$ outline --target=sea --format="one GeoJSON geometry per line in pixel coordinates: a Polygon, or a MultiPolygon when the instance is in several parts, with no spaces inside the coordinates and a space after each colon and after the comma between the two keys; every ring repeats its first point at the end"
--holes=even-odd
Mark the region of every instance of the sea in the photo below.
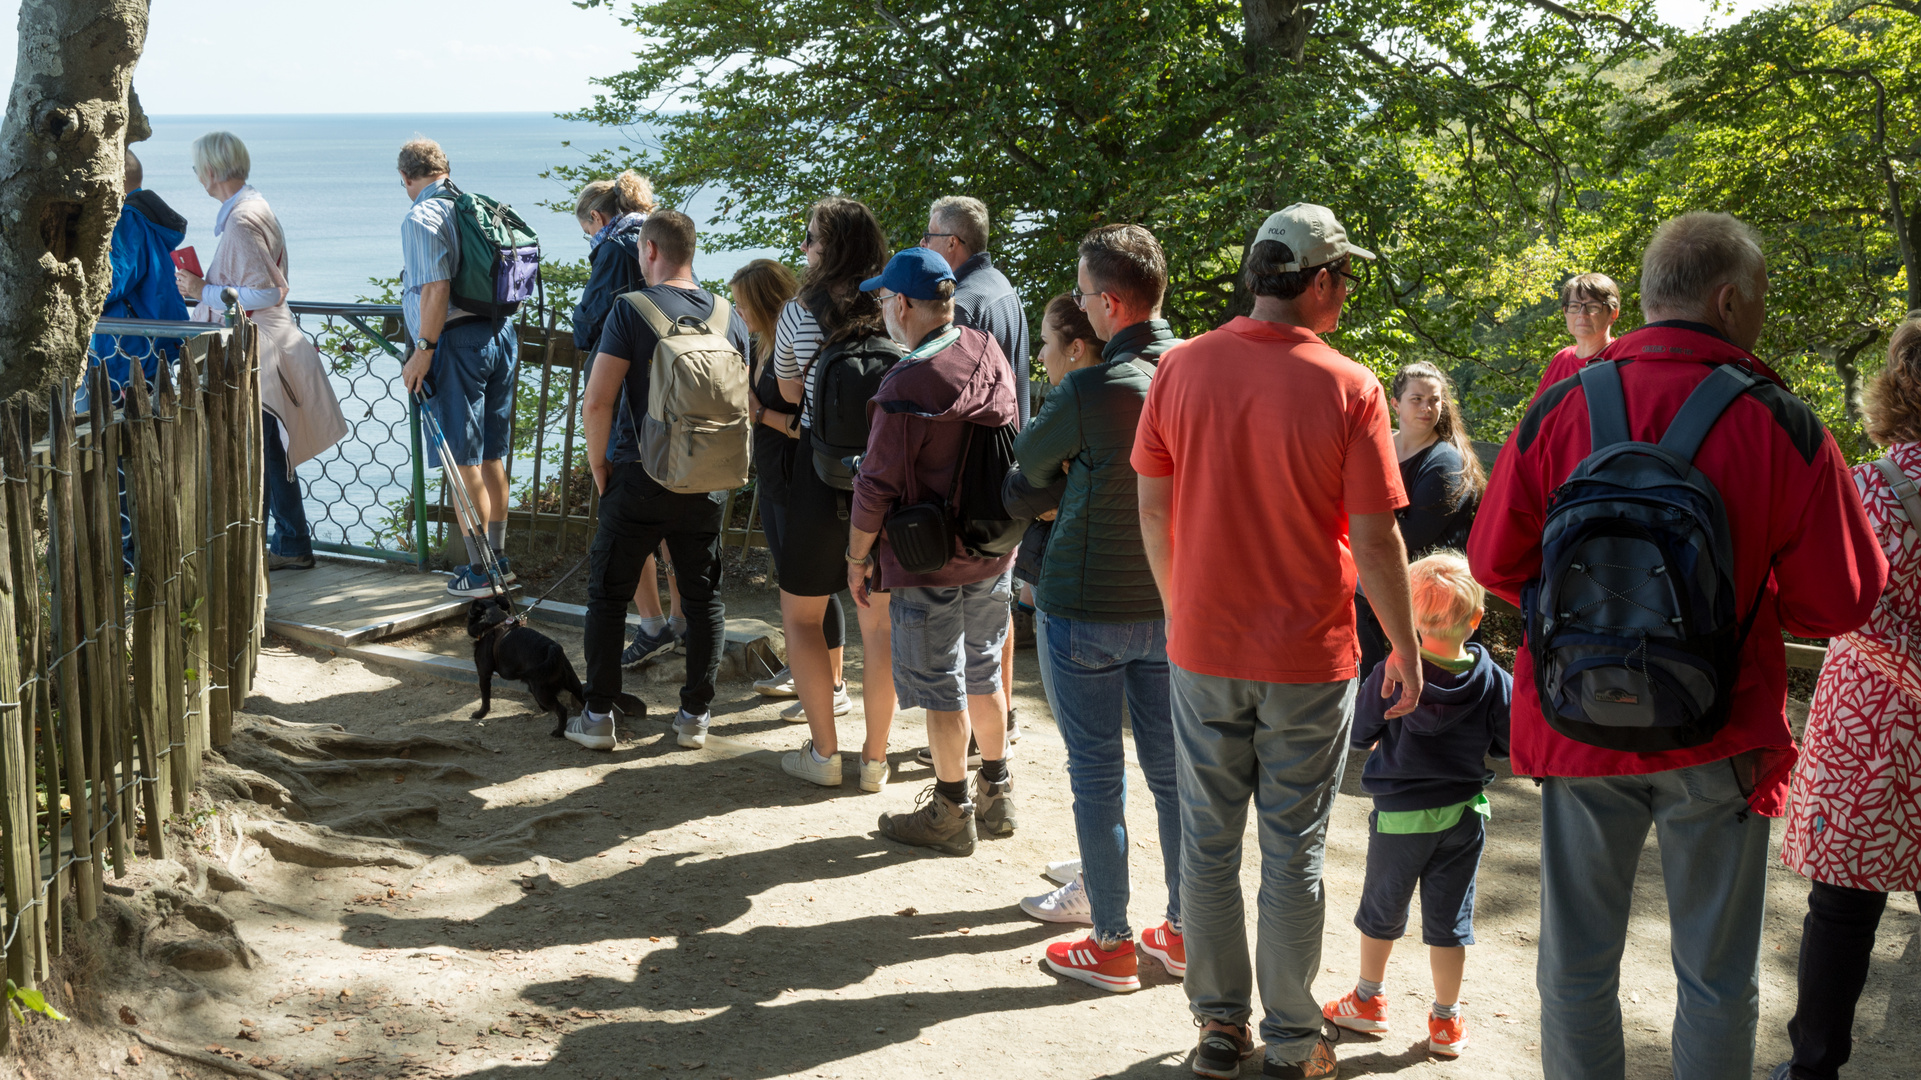
{"type": "MultiPolygon", "coordinates": [[[[145,184],[190,222],[186,241],[206,266],[214,250],[213,223],[219,204],[194,180],[190,144],[202,134],[225,130],[243,139],[252,161],[249,181],[264,195],[278,217],[286,237],[293,301],[353,302],[372,293],[371,278],[397,276],[401,265],[399,226],[410,204],[394,164],[400,144],[419,134],[437,140],[448,154],[453,179],[464,188],[511,204],[538,233],[546,259],[570,263],[588,255],[587,243],[571,212],[573,193],[563,180],[542,175],[560,164],[584,164],[595,151],[654,146],[651,130],[607,129],[539,113],[465,113],[457,114],[171,115],[151,117],[153,137],[132,147],[143,164],[145,184]],[[566,204],[564,209],[550,209],[542,203],[566,204]]],[[[796,252],[702,250],[696,254],[695,271],[700,278],[726,280],[740,265],[759,256],[796,258],[796,252]]],[[[720,191],[705,191],[680,208],[705,229],[722,201],[720,191]]]]}

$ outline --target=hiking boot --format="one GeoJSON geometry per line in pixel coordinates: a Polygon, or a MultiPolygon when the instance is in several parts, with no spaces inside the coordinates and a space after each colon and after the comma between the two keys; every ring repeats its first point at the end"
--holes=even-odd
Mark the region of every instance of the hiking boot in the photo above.
{"type": "Polygon", "coordinates": [[[1004,781],[997,784],[987,781],[983,773],[975,773],[974,815],[979,822],[979,830],[991,836],[1003,837],[1012,835],[1016,827],[1016,818],[1012,798],[1011,772],[1004,781]]]}
{"type": "Polygon", "coordinates": [[[677,744],[683,748],[699,749],[704,748],[712,714],[705,712],[696,718],[683,710],[678,711],[672,725],[677,735],[677,744]]]}
{"type": "Polygon", "coordinates": [[[1253,1055],[1254,1047],[1248,1026],[1244,1024],[1227,1031],[1217,1027],[1203,1027],[1193,1056],[1192,1069],[1196,1075],[1221,1080],[1235,1080],[1241,1075],[1241,1063],[1253,1055]]]}
{"type": "Polygon", "coordinates": [[[620,659],[620,667],[631,669],[650,659],[672,649],[674,642],[673,634],[665,627],[652,634],[643,629],[637,630],[633,642],[623,650],[620,659]]]}
{"type": "Polygon", "coordinates": [[[1016,709],[1010,709],[1007,714],[1006,735],[1006,745],[1010,747],[1019,741],[1021,734],[1021,730],[1016,709]]]}
{"type": "MultiPolygon", "coordinates": [[[[851,710],[851,701],[844,683],[835,685],[833,704],[833,716],[838,717],[847,715],[851,710]]],[[[780,717],[788,722],[805,723],[807,719],[800,700],[796,700],[781,711],[780,717]]]]}
{"type": "Polygon", "coordinates": [[[286,570],[290,569],[297,570],[313,569],[316,564],[314,556],[310,553],[303,556],[287,556],[270,552],[266,553],[266,566],[269,571],[286,570]]]}
{"type": "MultiPolygon", "coordinates": [[[[982,756],[977,742],[970,733],[965,768],[970,769],[977,769],[981,766],[982,756]]],[[[915,758],[917,763],[931,769],[934,764],[931,747],[922,747],[916,751],[915,758]]]]}
{"type": "Polygon", "coordinates": [[[1429,1032],[1428,1049],[1434,1054],[1445,1057],[1457,1057],[1469,1041],[1464,1015],[1443,1019],[1430,1012],[1428,1027],[1429,1032]]]}
{"type": "Polygon", "coordinates": [[[1092,925],[1091,908],[1082,880],[1077,876],[1072,881],[1053,891],[1039,896],[1023,898],[1018,904],[1025,914],[1044,922],[1092,925]]]}
{"type": "Polygon", "coordinates": [[[842,759],[838,751],[828,756],[825,762],[815,761],[813,740],[805,740],[799,751],[785,753],[780,760],[783,773],[826,787],[839,787],[843,781],[842,759]]]}
{"type": "Polygon", "coordinates": [[[874,760],[863,759],[860,764],[859,789],[864,792],[877,793],[883,791],[891,775],[891,765],[886,759],[874,760]]]}
{"type": "Polygon", "coordinates": [[[1335,1025],[1357,1032],[1378,1034],[1389,1031],[1385,997],[1382,993],[1363,1001],[1358,995],[1358,991],[1350,990],[1343,997],[1325,1004],[1322,1010],[1324,1018],[1335,1025]]]}
{"type": "Polygon", "coordinates": [[[1184,938],[1181,933],[1173,929],[1170,922],[1164,922],[1160,925],[1149,929],[1142,934],[1140,950],[1159,962],[1171,977],[1183,979],[1185,972],[1184,938]]]}
{"type": "Polygon", "coordinates": [[[564,731],[565,738],[589,749],[607,751],[614,749],[616,741],[615,725],[612,713],[597,717],[584,709],[580,714],[570,717],[564,731]]]}
{"type": "Polygon", "coordinates": [[[763,696],[779,698],[794,697],[797,693],[790,667],[785,667],[763,679],[757,680],[752,684],[755,691],[763,696]]]}
{"type": "Polygon", "coordinates": [[[1338,1074],[1338,1066],[1334,1048],[1334,1040],[1330,1038],[1325,1027],[1305,1059],[1299,1062],[1281,1063],[1269,1058],[1263,1061],[1262,1077],[1274,1080],[1333,1080],[1338,1074]]]}
{"type": "Polygon", "coordinates": [[[1111,992],[1127,992],[1140,989],[1134,943],[1130,940],[1121,940],[1111,949],[1103,949],[1096,939],[1090,937],[1077,942],[1055,942],[1045,949],[1045,963],[1059,974],[1111,992]]]}
{"type": "Polygon", "coordinates": [[[496,592],[484,572],[469,565],[463,565],[455,568],[453,575],[446,584],[446,592],[451,596],[466,598],[480,598],[493,596],[496,592]]]}
{"type": "Polygon", "coordinates": [[[935,787],[929,786],[917,800],[916,810],[910,813],[884,813],[878,818],[881,835],[898,842],[933,849],[947,855],[964,856],[972,854],[978,841],[972,803],[956,803],[939,793],[935,787]]]}

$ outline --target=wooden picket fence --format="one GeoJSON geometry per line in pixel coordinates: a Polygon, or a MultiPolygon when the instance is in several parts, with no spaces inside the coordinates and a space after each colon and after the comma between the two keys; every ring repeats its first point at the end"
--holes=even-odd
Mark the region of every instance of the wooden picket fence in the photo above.
{"type": "MultiPolygon", "coordinates": [[[[154,386],[146,385],[135,362],[123,407],[113,409],[104,371],[95,370],[89,413],[75,417],[71,390],[63,385],[32,406],[0,405],[0,553],[0,634],[0,737],[0,838],[4,843],[4,960],[8,979],[26,989],[47,978],[61,948],[65,899],[82,921],[95,918],[108,864],[118,877],[137,854],[167,858],[166,817],[186,811],[205,750],[230,741],[233,710],[244,702],[256,669],[265,602],[257,342],[255,326],[240,318],[235,325],[194,338],[182,351],[176,374],[163,362],[154,386]],[[129,577],[122,554],[122,494],[132,536],[133,569],[129,577]]],[[[4,1042],[9,1010],[0,1009],[0,1043],[4,1042]]]]}

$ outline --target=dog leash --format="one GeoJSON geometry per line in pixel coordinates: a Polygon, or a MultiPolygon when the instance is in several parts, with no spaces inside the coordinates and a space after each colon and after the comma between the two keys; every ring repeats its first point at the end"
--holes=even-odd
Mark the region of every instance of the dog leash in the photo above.
{"type": "Polygon", "coordinates": [[[591,551],[578,560],[568,571],[553,582],[544,594],[510,617],[504,625],[524,623],[533,610],[547,599],[591,558],[591,551]]]}

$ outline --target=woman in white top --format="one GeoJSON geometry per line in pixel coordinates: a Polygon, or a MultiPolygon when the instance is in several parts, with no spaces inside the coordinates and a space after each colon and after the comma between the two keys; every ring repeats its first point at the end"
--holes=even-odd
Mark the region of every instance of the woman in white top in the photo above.
{"type": "Polygon", "coordinates": [[[290,291],[284,234],[263,196],[247,182],[251,161],[242,141],[228,132],[214,132],[197,139],[192,146],[193,173],[210,196],[222,202],[214,225],[218,244],[203,278],[179,269],[176,282],[184,298],[197,302],[192,320],[213,323],[223,320],[226,307],[219,294],[228,286],[237,289],[240,306],[258,327],[260,399],[263,413],[264,501],[272,526],[267,559],[269,570],[311,568],[315,563],[295,467],[327,450],[347,434],[346,423],[316,347],[297,326],[284,303],[290,291]]]}
{"type": "MultiPolygon", "coordinates": [[[[830,196],[811,207],[802,249],[809,264],[798,295],[782,312],[776,335],[774,369],[782,397],[801,406],[799,444],[793,467],[778,561],[784,630],[793,682],[812,737],[799,750],[783,756],[783,769],[792,775],[831,786],[839,784],[835,716],[851,711],[851,703],[834,673],[839,666],[823,630],[823,620],[845,586],[848,524],[840,493],[820,479],[808,454],[816,357],[832,342],[885,333],[877,301],[859,290],[861,280],[880,273],[888,254],[885,236],[871,211],[857,200],[830,196]]],[[[858,610],[864,654],[863,699],[866,735],[861,754],[860,785],[863,791],[881,791],[888,775],[887,744],[895,707],[888,608],[882,593],[870,607],[858,610]]]]}

